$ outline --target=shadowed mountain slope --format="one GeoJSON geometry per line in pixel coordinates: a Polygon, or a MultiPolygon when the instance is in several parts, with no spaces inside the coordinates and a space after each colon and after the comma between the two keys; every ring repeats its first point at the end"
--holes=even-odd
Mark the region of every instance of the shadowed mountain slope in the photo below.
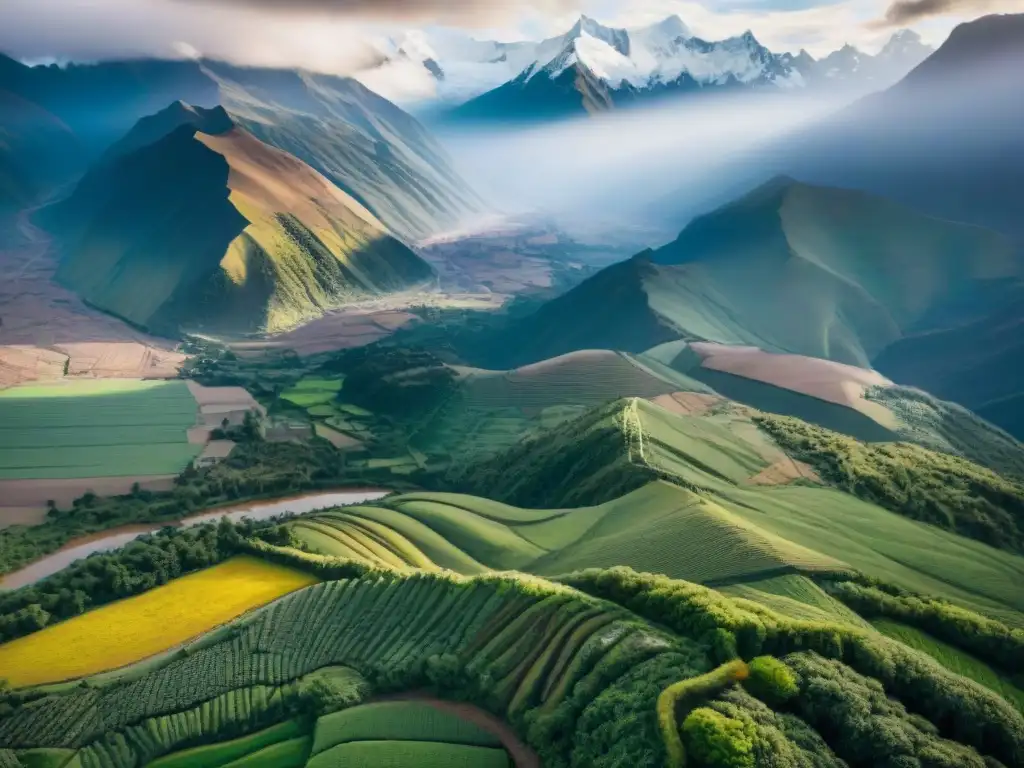
{"type": "Polygon", "coordinates": [[[861,192],[809,186],[781,176],[738,200],[692,222],[673,243],[608,268],[514,325],[508,334],[516,365],[582,348],[611,348],[639,352],[675,338],[748,346],[866,366],[883,349],[909,332],[949,327],[991,305],[1024,273],[1024,265],[1009,242],[993,232],[928,217],[861,192]]]}
{"type": "Polygon", "coordinates": [[[145,59],[52,67],[27,67],[7,57],[0,57],[0,88],[42,107],[65,123],[83,149],[76,163],[64,168],[66,178],[73,178],[86,163],[98,159],[130,130],[128,147],[156,140],[182,122],[191,122],[177,107],[168,112],[165,107],[178,101],[209,109],[222,106],[237,123],[262,140],[301,159],[365,205],[402,238],[415,239],[456,227],[461,221],[480,212],[484,205],[455,172],[440,145],[414,118],[354,80],[291,70],[236,67],[217,61],[170,61],[145,59]],[[158,113],[159,117],[133,129],[140,119],[158,113]]]}
{"type": "Polygon", "coordinates": [[[407,287],[432,276],[432,269],[398,241],[367,210],[301,161],[263,143],[238,126],[219,134],[200,133],[191,125],[182,125],[157,142],[109,161],[63,207],[77,225],[65,235],[70,246],[57,278],[80,293],[89,302],[140,326],[175,334],[181,327],[214,329],[225,332],[272,331],[286,328],[352,299],[407,287]]]}

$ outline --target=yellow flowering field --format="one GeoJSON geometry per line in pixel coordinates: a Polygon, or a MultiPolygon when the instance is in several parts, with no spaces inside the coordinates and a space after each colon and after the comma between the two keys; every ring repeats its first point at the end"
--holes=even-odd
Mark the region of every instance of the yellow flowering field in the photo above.
{"type": "Polygon", "coordinates": [[[110,604],[0,646],[0,679],[6,678],[12,686],[29,686],[85,676],[133,663],[173,647],[288,593],[317,582],[315,576],[248,556],[238,556],[213,567],[180,578],[146,593],[110,604]]]}

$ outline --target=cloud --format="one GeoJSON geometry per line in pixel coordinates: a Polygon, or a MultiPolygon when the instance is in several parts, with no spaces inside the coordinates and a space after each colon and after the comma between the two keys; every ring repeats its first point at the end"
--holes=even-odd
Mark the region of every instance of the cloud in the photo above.
{"type": "Polygon", "coordinates": [[[0,51],[23,60],[93,61],[137,57],[193,58],[200,56],[222,59],[242,65],[296,67],[343,75],[371,66],[380,57],[357,24],[341,19],[320,19],[303,16],[270,15],[239,7],[210,7],[172,0],[0,0],[0,51]]]}
{"type": "Polygon", "coordinates": [[[324,0],[177,0],[182,3],[229,7],[293,14],[312,14],[354,18],[360,20],[392,22],[396,21],[440,24],[471,27],[512,18],[524,11],[536,11],[555,14],[579,9],[580,0],[324,0]]]}
{"type": "Polygon", "coordinates": [[[1024,0],[896,0],[888,8],[883,19],[873,22],[873,26],[890,27],[909,25],[931,17],[951,15],[969,17],[1000,10],[1017,11],[1024,10],[1024,0]]]}

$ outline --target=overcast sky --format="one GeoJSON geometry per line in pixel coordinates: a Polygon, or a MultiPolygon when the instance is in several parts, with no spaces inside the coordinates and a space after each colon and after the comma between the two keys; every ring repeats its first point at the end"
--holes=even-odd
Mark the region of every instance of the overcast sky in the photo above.
{"type": "Polygon", "coordinates": [[[608,25],[627,27],[650,23],[676,13],[699,35],[716,40],[750,29],[766,45],[777,52],[806,48],[814,55],[824,54],[848,42],[873,53],[899,26],[917,29],[927,41],[939,45],[954,25],[987,12],[1024,12],[1023,0],[331,0],[0,0],[0,51],[25,60],[89,60],[140,55],[174,56],[194,52],[247,64],[291,65],[344,74],[360,69],[373,57],[366,41],[370,35],[392,34],[427,25],[460,26],[482,39],[536,39],[564,32],[582,11],[608,25]]]}

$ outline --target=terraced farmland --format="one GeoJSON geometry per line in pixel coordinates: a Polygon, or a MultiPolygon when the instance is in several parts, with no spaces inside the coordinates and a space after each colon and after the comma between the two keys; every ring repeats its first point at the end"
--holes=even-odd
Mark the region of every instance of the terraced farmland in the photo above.
{"type": "Polygon", "coordinates": [[[84,676],[132,663],[175,646],[247,611],[316,581],[311,575],[249,557],[237,557],[213,567],[184,577],[146,593],[107,605],[25,637],[0,645],[0,677],[17,686],[35,685],[84,676]]]}
{"type": "MultiPolygon", "coordinates": [[[[560,742],[552,757],[577,749],[591,750],[590,741],[598,736],[581,716],[597,693],[616,690],[614,669],[626,670],[657,657],[674,678],[702,671],[708,663],[697,645],[644,626],[619,608],[556,586],[490,577],[467,580],[421,573],[402,578],[373,576],[325,583],[304,589],[193,644],[187,651],[110,678],[102,686],[63,688],[0,722],[0,744],[18,749],[47,747],[78,750],[83,768],[92,768],[97,755],[114,750],[121,760],[144,762],[172,752],[202,732],[207,741],[259,730],[301,704],[306,691],[331,689],[340,705],[319,713],[311,751],[333,756],[309,764],[329,766],[339,753],[347,760],[382,760],[383,753],[419,755],[426,765],[475,757],[464,765],[508,765],[507,755],[481,730],[404,705],[407,715],[397,719],[374,710],[329,714],[361,702],[370,691],[359,675],[393,690],[441,683],[449,695],[483,686],[489,710],[513,721],[529,713],[578,721],[581,730],[560,742]],[[364,753],[351,745],[389,740],[391,747],[375,747],[364,753]],[[547,641],[540,645],[528,632],[531,628],[547,641]],[[317,686],[307,678],[327,672],[317,686]]],[[[652,700],[635,737],[658,744],[652,700]]]]}
{"type": "Polygon", "coordinates": [[[0,479],[49,479],[126,476],[172,475],[180,472],[201,451],[201,446],[189,444],[187,430],[196,424],[198,406],[184,381],[97,380],[17,387],[0,391],[0,479]]]}
{"type": "Polygon", "coordinates": [[[866,715],[871,732],[883,727],[906,734],[893,748],[897,756],[942,756],[942,765],[984,768],[976,747],[1010,767],[1020,764],[1016,734],[1024,732],[1024,719],[992,692],[945,671],[911,649],[866,630],[840,625],[795,623],[752,603],[732,600],[696,585],[619,570],[578,573],[566,578],[586,591],[613,595],[639,612],[558,584],[512,574],[471,577],[378,569],[307,587],[207,635],[174,654],[90,679],[86,685],[43,688],[29,704],[18,702],[0,723],[0,749],[57,750],[83,768],[113,765],[200,766],[361,766],[398,764],[509,768],[510,758],[532,748],[538,761],[518,765],[660,768],[668,763],[668,742],[656,705],[667,688],[696,684],[679,717],[700,704],[746,724],[748,739],[802,764],[838,768],[859,749],[879,750],[883,744],[851,747],[840,734],[847,707],[862,705],[857,696],[882,697],[866,715]],[[745,676],[704,675],[724,657],[734,669],[747,669],[735,656],[740,647],[746,655],[778,654],[795,676],[791,707],[804,721],[782,720],[735,682],[745,676]],[[375,701],[375,694],[421,689],[479,706],[508,724],[498,729],[479,727],[486,718],[428,709],[421,698],[375,701]],[[939,715],[956,709],[973,718],[983,707],[989,731],[960,730],[939,715]],[[818,692],[837,674],[849,684],[831,690],[840,702],[832,708],[817,705],[818,692]],[[667,601],[676,601],[659,628],[642,619],[667,601]],[[848,666],[841,661],[846,643],[855,648],[848,666]],[[914,693],[930,680],[928,700],[914,693]],[[891,675],[883,658],[901,671],[891,675]]]}

